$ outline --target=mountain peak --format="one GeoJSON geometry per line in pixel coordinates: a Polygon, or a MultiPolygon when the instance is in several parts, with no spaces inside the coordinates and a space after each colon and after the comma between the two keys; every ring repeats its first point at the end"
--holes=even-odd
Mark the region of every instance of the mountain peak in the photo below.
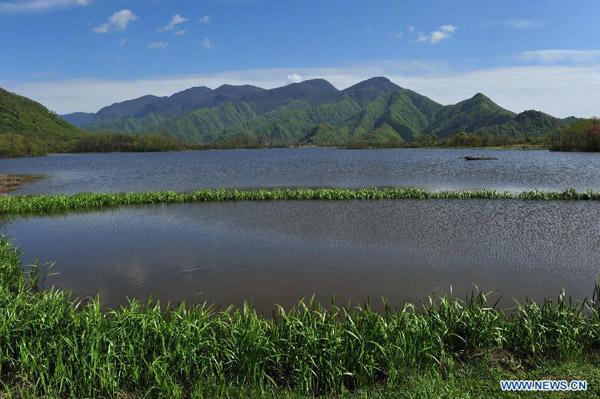
{"type": "Polygon", "coordinates": [[[204,93],[208,93],[212,91],[211,89],[205,86],[200,86],[196,87],[192,87],[176,93],[171,96],[172,97],[178,96],[184,94],[184,95],[188,95],[204,93]]]}
{"type": "Polygon", "coordinates": [[[478,101],[486,100],[490,100],[490,98],[483,94],[484,93],[479,92],[478,93],[474,95],[471,99],[472,100],[480,100],[478,101]]]}
{"type": "Polygon", "coordinates": [[[256,86],[250,85],[236,85],[226,84],[222,84],[222,85],[215,89],[213,90],[216,91],[229,90],[234,89],[245,88],[249,88],[261,90],[265,90],[256,86]]]}
{"type": "Polygon", "coordinates": [[[391,83],[391,82],[387,77],[381,76],[378,76],[365,80],[365,82],[370,81],[377,81],[382,82],[391,83]]]}
{"type": "Polygon", "coordinates": [[[363,106],[379,97],[380,95],[401,90],[402,88],[384,77],[373,77],[349,87],[342,91],[349,96],[361,106],[363,106]]]}
{"type": "Polygon", "coordinates": [[[265,91],[265,89],[250,85],[236,85],[224,84],[213,90],[213,93],[224,94],[228,94],[236,96],[242,97],[249,94],[265,91]]]}
{"type": "Polygon", "coordinates": [[[385,77],[374,77],[369,79],[368,79],[349,87],[344,91],[351,91],[367,89],[374,89],[378,90],[382,92],[389,92],[399,90],[403,88],[395,84],[385,77]]]}
{"type": "Polygon", "coordinates": [[[497,104],[488,97],[481,93],[477,93],[472,97],[468,99],[449,107],[455,107],[464,111],[471,110],[476,111],[482,109],[486,109],[490,112],[494,112],[506,115],[511,115],[513,118],[516,114],[503,108],[497,104]]]}
{"type": "Polygon", "coordinates": [[[332,84],[323,79],[313,79],[295,83],[289,84],[285,86],[262,91],[242,97],[241,101],[248,103],[257,113],[261,113],[269,111],[277,107],[291,103],[298,100],[303,101],[311,105],[321,104],[331,100],[339,95],[339,90],[335,88],[332,84]]]}
{"type": "Polygon", "coordinates": [[[547,120],[558,121],[559,119],[552,116],[543,112],[535,110],[526,110],[515,116],[514,120],[518,122],[524,122],[528,120],[547,120]]]}
{"type": "Polygon", "coordinates": [[[309,79],[298,83],[294,83],[288,86],[309,86],[315,88],[329,90],[333,89],[333,90],[337,91],[337,90],[331,83],[324,79],[309,79]]]}

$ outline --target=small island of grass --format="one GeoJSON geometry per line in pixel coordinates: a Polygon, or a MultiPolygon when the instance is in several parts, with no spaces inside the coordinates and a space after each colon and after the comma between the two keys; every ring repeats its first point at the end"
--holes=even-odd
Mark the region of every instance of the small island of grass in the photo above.
{"type": "Polygon", "coordinates": [[[14,191],[20,188],[21,183],[26,182],[32,182],[40,179],[44,176],[40,175],[12,175],[0,174],[0,193],[5,193],[9,192],[14,191]]]}

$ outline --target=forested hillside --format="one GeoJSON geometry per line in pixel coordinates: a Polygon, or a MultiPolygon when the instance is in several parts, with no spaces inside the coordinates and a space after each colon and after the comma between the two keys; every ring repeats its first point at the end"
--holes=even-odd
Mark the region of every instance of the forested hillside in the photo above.
{"type": "Polygon", "coordinates": [[[57,152],[67,150],[76,142],[84,136],[88,134],[65,121],[40,104],[27,98],[8,92],[0,87],[0,157],[15,156],[36,156],[45,154],[49,152],[57,152]]]}
{"type": "Polygon", "coordinates": [[[499,106],[481,93],[456,104],[445,106],[413,91],[403,88],[382,77],[375,77],[340,91],[324,79],[315,79],[268,90],[249,85],[239,86],[224,85],[214,90],[204,87],[191,88],[168,97],[146,96],[105,107],[92,117],[82,113],[65,115],[64,119],[76,121],[92,132],[119,132],[140,135],[157,134],[175,138],[189,144],[218,145],[232,139],[258,141],[271,145],[311,144],[318,145],[343,145],[349,142],[355,142],[391,145],[419,140],[425,136],[443,138],[462,132],[505,137],[515,140],[545,137],[568,122],[537,111],[527,111],[517,115],[499,106]]]}
{"type": "Polygon", "coordinates": [[[54,152],[102,152],[125,151],[168,151],[185,149],[184,144],[173,138],[156,135],[132,136],[117,134],[91,134],[72,125],[59,117],[40,104],[25,97],[14,94],[0,88],[0,158],[9,157],[22,157],[41,156],[54,152]]]}

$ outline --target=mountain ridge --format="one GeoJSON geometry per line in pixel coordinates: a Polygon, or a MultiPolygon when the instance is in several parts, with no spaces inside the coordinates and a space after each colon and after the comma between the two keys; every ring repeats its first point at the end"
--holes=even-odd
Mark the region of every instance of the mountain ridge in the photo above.
{"type": "MultiPolygon", "coordinates": [[[[480,92],[470,98],[452,105],[442,105],[425,96],[395,84],[385,77],[374,77],[340,90],[324,79],[313,79],[271,89],[264,89],[249,85],[222,85],[214,90],[203,86],[187,89],[167,97],[145,96],[104,107],[84,126],[91,131],[112,131],[143,135],[155,133],[176,138],[192,144],[220,142],[238,136],[261,139],[271,143],[288,145],[309,140],[313,143],[334,145],[352,140],[383,141],[414,141],[425,135],[435,135],[442,138],[461,131],[476,134],[502,135],[517,138],[545,136],[568,122],[537,111],[528,111],[518,114],[502,108],[480,92]]],[[[68,120],[89,120],[89,115],[63,115],[68,120]]]]}

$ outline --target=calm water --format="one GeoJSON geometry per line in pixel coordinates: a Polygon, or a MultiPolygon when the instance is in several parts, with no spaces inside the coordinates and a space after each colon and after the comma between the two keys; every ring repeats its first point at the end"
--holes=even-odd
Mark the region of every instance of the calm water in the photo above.
{"type": "Polygon", "coordinates": [[[479,188],[520,191],[529,189],[558,190],[571,187],[583,190],[600,189],[600,153],[556,153],[545,151],[505,151],[448,149],[444,150],[405,149],[352,151],[351,150],[309,149],[210,151],[171,153],[57,155],[31,159],[0,159],[0,173],[17,174],[47,174],[50,178],[23,186],[19,193],[52,193],[148,191],[169,190],[183,191],[204,188],[241,188],[342,186],[346,187],[407,186],[434,189],[474,189],[479,188]],[[466,161],[458,158],[468,155],[480,154],[498,157],[496,161],[466,161]]]}
{"type": "MultiPolygon", "coordinates": [[[[446,293],[450,287],[461,297],[475,284],[485,290],[497,290],[502,296],[502,306],[512,306],[512,299],[555,297],[563,286],[575,298],[590,297],[596,277],[600,272],[600,203],[468,200],[340,202],[266,202],[212,203],[146,206],[52,217],[5,220],[0,225],[25,251],[24,260],[57,261],[56,270],[62,273],[49,281],[61,287],[73,288],[76,296],[100,295],[108,306],[123,304],[126,296],[144,299],[153,294],[164,300],[205,300],[219,304],[238,304],[244,299],[253,299],[258,308],[268,312],[274,302],[288,306],[300,298],[316,293],[325,302],[334,294],[339,302],[369,299],[375,304],[383,294],[394,305],[425,299],[429,292],[446,293]]],[[[336,157],[359,157],[364,164],[370,156],[343,151],[331,151],[336,157]]],[[[545,153],[530,153],[538,157],[553,156],[545,153]]],[[[310,156],[310,152],[299,151],[298,156],[310,156]]],[[[402,155],[393,162],[402,164],[402,155]]],[[[191,158],[205,155],[185,154],[191,158]]],[[[457,155],[453,152],[446,162],[457,155]]]]}

